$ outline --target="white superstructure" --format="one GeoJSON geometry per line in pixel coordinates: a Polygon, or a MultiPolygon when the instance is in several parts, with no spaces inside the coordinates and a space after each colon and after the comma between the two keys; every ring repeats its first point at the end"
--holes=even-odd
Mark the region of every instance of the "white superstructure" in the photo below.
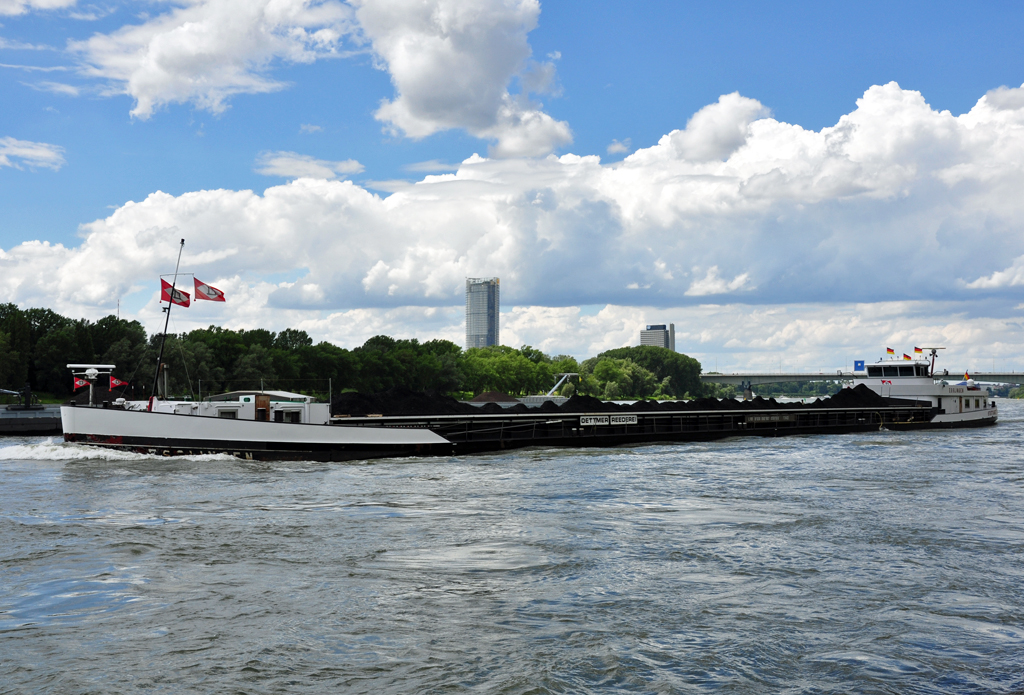
{"type": "Polygon", "coordinates": [[[958,382],[951,382],[948,376],[934,377],[934,362],[938,348],[929,348],[931,359],[885,359],[873,364],[858,361],[854,362],[853,387],[862,384],[884,397],[914,401],[939,409],[932,421],[937,424],[957,425],[988,424],[994,423],[998,415],[996,406],[987,387],[976,384],[966,373],[964,379],[958,382]]]}
{"type": "Polygon", "coordinates": [[[119,403],[126,410],[144,410],[156,412],[219,418],[273,422],[318,424],[330,424],[329,404],[314,402],[313,396],[283,391],[236,391],[218,395],[201,401],[154,400],[152,406],[146,401],[130,401],[119,403]]]}

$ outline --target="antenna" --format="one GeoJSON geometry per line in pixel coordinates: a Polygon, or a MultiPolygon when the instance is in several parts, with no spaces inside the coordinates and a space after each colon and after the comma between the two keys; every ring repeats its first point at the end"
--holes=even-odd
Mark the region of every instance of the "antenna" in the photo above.
{"type": "Polygon", "coordinates": [[[72,374],[77,377],[82,378],[89,382],[89,406],[94,405],[93,391],[94,381],[102,374],[110,375],[116,365],[106,364],[67,364],[66,367],[72,370],[72,374]]]}
{"type": "Polygon", "coordinates": [[[182,252],[185,240],[180,239],[179,253],[174,276],[169,297],[168,306],[163,310],[166,312],[165,327],[158,356],[155,375],[150,400],[150,410],[152,407],[152,400],[156,395],[157,387],[162,365],[162,360],[169,322],[169,314],[174,302],[176,282],[182,252]]]}
{"type": "Polygon", "coordinates": [[[926,347],[921,350],[928,350],[931,357],[931,367],[929,376],[934,377],[934,370],[935,362],[937,355],[937,351],[947,349],[943,347],[926,347]]]}

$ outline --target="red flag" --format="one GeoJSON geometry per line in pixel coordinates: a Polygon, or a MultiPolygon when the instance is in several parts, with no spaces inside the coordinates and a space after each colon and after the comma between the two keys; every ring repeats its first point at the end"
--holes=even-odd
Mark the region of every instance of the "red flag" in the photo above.
{"type": "Polygon", "coordinates": [[[79,377],[73,377],[73,390],[76,390],[82,387],[89,385],[89,383],[87,380],[78,378],[79,377]]]}
{"type": "Polygon", "coordinates": [[[190,306],[190,294],[176,288],[173,289],[174,295],[173,300],[171,296],[172,285],[161,278],[161,297],[160,301],[166,301],[186,307],[190,306]]]}
{"type": "Polygon", "coordinates": [[[195,296],[196,300],[225,301],[224,293],[220,290],[204,283],[194,277],[195,296]]]}
{"type": "Polygon", "coordinates": [[[110,375],[110,391],[117,387],[122,386],[126,386],[127,382],[122,381],[110,375]]]}

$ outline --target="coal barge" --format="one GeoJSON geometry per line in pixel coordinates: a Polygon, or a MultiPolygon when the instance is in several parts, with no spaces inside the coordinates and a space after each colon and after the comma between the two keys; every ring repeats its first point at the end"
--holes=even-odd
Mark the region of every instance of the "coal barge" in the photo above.
{"type": "MultiPolygon", "coordinates": [[[[759,397],[749,401],[702,399],[682,402],[648,401],[622,405],[577,395],[559,407],[549,401],[537,409],[519,405],[508,409],[491,403],[472,412],[439,412],[440,399],[421,398],[419,403],[408,403],[410,394],[391,393],[391,397],[405,402],[387,409],[385,397],[374,404],[359,403],[364,398],[354,397],[352,403],[337,404],[354,412],[332,419],[351,427],[428,429],[452,443],[451,453],[477,453],[535,446],[570,447],[600,447],[675,442],[706,441],[739,436],[777,437],[782,436],[944,428],[951,426],[938,420],[940,410],[915,401],[883,398],[864,385],[841,390],[836,396],[811,403],[783,403],[759,397]],[[398,414],[414,410],[430,410],[428,400],[435,400],[434,413],[398,414]],[[389,412],[369,412],[368,404],[389,412]]],[[[994,419],[960,424],[956,426],[982,426],[994,424],[994,419]]]]}
{"type": "MultiPolygon", "coordinates": [[[[444,456],[489,452],[528,447],[599,447],[713,440],[741,436],[769,437],[939,428],[953,426],[942,422],[940,409],[922,401],[885,398],[862,384],[813,403],[784,403],[758,398],[748,401],[705,399],[672,402],[644,401],[622,405],[577,395],[559,406],[550,401],[533,408],[520,404],[507,408],[491,403],[479,408],[445,396],[421,394],[397,389],[372,396],[345,394],[332,402],[331,415],[326,415],[327,404],[315,404],[298,394],[241,392],[201,403],[168,401],[116,403],[97,408],[64,406],[62,413],[66,441],[167,456],[207,453],[227,453],[244,459],[340,461],[405,456],[444,456]]],[[[995,418],[957,423],[958,427],[994,424],[995,418]]]]}

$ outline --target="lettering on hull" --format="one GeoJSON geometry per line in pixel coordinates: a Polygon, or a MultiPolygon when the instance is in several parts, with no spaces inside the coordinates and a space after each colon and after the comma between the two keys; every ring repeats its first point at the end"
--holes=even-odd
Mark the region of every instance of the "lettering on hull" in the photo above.
{"type": "Polygon", "coordinates": [[[768,415],[746,415],[745,422],[749,424],[762,423],[789,422],[794,422],[796,419],[795,415],[791,414],[772,414],[768,415]]]}

